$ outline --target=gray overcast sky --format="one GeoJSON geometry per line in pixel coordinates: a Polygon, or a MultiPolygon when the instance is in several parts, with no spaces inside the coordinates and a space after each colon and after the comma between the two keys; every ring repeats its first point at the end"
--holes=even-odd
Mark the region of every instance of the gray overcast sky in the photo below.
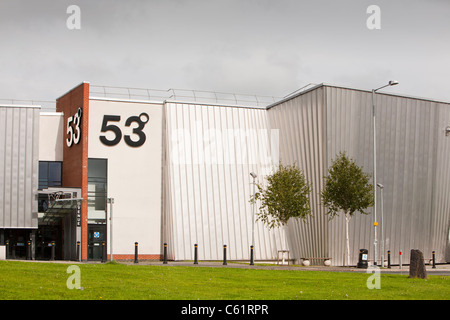
{"type": "Polygon", "coordinates": [[[314,0],[307,1],[269,0],[151,0],[144,1],[134,0],[40,1],[0,0],[0,99],[20,99],[53,100],[83,81],[103,85],[163,89],[174,88],[284,96],[309,83],[329,83],[365,89],[377,88],[392,79],[398,80],[400,85],[387,89],[391,92],[450,101],[450,1],[444,0],[314,0]],[[70,30],[65,24],[70,15],[65,12],[72,3],[81,8],[81,30],[70,30]],[[370,5],[378,5],[381,10],[381,30],[370,30],[365,24],[371,14],[365,12],[370,5]]]}

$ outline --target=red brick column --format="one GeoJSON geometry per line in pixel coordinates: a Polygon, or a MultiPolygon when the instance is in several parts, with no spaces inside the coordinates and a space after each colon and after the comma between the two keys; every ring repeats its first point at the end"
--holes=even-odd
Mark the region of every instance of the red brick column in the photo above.
{"type": "Polygon", "coordinates": [[[78,86],[57,99],[56,108],[57,112],[64,112],[64,135],[62,183],[63,187],[76,187],[82,189],[82,197],[83,199],[81,216],[82,220],[81,226],[82,234],[81,244],[82,260],[87,260],[87,216],[88,208],[87,203],[88,181],[88,141],[89,107],[89,83],[83,83],[78,86]],[[79,125],[81,132],[81,137],[78,144],[73,143],[69,148],[65,140],[68,138],[67,129],[68,118],[76,114],[80,107],[82,111],[81,121],[79,125]]]}

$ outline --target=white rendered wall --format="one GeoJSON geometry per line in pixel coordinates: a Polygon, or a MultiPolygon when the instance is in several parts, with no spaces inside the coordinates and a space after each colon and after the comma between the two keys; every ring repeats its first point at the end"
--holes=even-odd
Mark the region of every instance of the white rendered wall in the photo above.
{"type": "Polygon", "coordinates": [[[39,141],[39,161],[63,161],[63,152],[64,132],[65,134],[64,125],[64,120],[63,113],[44,113],[46,112],[40,114],[39,141]]]}
{"type": "MultiPolygon", "coordinates": [[[[114,198],[113,211],[113,254],[134,254],[134,243],[139,242],[139,254],[161,254],[161,174],[162,104],[157,104],[99,100],[91,99],[89,107],[89,143],[88,152],[89,158],[108,158],[108,184],[107,189],[108,197],[114,198]],[[125,140],[125,135],[129,135],[131,139],[138,140],[138,136],[131,131],[137,127],[137,122],[132,122],[128,128],[125,124],[128,118],[140,115],[145,112],[149,117],[142,131],[147,139],[140,147],[130,147],[125,140]],[[104,136],[109,140],[113,140],[113,131],[101,132],[101,130],[105,115],[114,115],[122,117],[119,122],[110,121],[106,124],[116,126],[121,130],[122,136],[120,142],[113,146],[107,146],[100,141],[100,136],[104,136]]],[[[108,223],[108,244],[110,244],[110,227],[108,223]]]]}

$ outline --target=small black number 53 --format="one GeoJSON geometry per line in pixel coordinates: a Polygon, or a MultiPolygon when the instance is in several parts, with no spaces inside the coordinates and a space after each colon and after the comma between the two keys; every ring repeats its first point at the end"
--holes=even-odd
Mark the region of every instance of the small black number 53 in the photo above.
{"type": "MultiPolygon", "coordinates": [[[[145,143],[146,139],[146,135],[142,130],[144,129],[145,125],[149,120],[149,117],[147,113],[142,113],[138,116],[132,116],[127,119],[124,126],[128,127],[134,122],[139,125],[135,128],[134,127],[132,133],[137,135],[139,139],[136,141],[132,140],[129,135],[125,135],[124,138],[125,143],[131,147],[137,147],[141,146],[145,143]]],[[[108,146],[113,146],[118,144],[121,140],[122,136],[122,132],[120,128],[116,125],[108,122],[118,122],[121,120],[121,116],[117,115],[104,115],[101,130],[101,132],[106,132],[110,131],[114,134],[114,138],[112,140],[108,140],[105,136],[101,135],[99,138],[102,143],[108,146]]]]}

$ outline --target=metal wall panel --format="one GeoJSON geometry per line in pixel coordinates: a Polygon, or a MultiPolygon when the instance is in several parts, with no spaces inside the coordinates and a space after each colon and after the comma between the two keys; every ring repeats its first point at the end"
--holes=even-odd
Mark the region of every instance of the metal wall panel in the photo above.
{"type": "Polygon", "coordinates": [[[297,259],[304,257],[329,257],[328,238],[328,220],[320,203],[319,193],[322,188],[326,167],[326,153],[325,119],[324,89],[320,87],[297,96],[269,108],[268,113],[272,128],[278,128],[280,132],[280,159],[283,164],[289,164],[296,163],[303,172],[312,189],[310,196],[310,204],[313,216],[305,221],[297,219],[290,219],[288,223],[288,236],[291,249],[291,256],[297,259]]]}
{"type": "Polygon", "coordinates": [[[446,134],[446,129],[450,127],[450,105],[446,104],[438,104],[436,107],[438,114],[435,127],[437,139],[436,146],[435,177],[435,184],[433,190],[432,210],[434,214],[432,218],[430,235],[431,237],[431,248],[436,251],[436,260],[439,262],[450,262],[450,134],[446,134]]]}
{"type": "MultiPolygon", "coordinates": [[[[450,260],[450,158],[450,136],[445,136],[445,128],[450,125],[450,104],[427,100],[386,94],[378,92],[376,96],[377,122],[377,182],[383,184],[383,222],[381,218],[381,190],[377,191],[378,248],[377,259],[381,259],[382,233],[385,238],[383,255],[387,258],[387,250],[391,251],[393,263],[399,263],[399,251],[403,252],[403,262],[408,264],[410,249],[421,249],[426,257],[431,257],[431,252],[435,249],[437,261],[442,262],[450,260]]],[[[325,85],[320,85],[269,107],[268,112],[272,128],[280,128],[280,157],[285,164],[297,162],[312,185],[311,206],[314,217],[305,222],[290,220],[288,237],[295,259],[307,256],[320,257],[331,256],[333,265],[343,265],[345,258],[345,218],[340,216],[328,222],[325,210],[320,203],[320,193],[323,187],[323,179],[337,154],[344,150],[366,172],[372,174],[373,163],[372,106],[370,91],[359,90],[325,85]]],[[[369,250],[369,257],[373,260],[374,246],[373,208],[368,208],[369,215],[356,214],[349,223],[351,264],[357,263],[359,249],[365,248],[369,250]]]]}
{"type": "MultiPolygon", "coordinates": [[[[377,153],[377,182],[384,185],[383,209],[380,189],[377,189],[377,219],[379,223],[377,230],[377,257],[381,259],[382,241],[382,231],[384,236],[384,257],[387,258],[387,250],[390,250],[392,263],[399,263],[399,251],[403,252],[403,263],[409,263],[410,249],[421,249],[426,257],[430,258],[434,249],[437,253],[437,261],[444,262],[444,254],[448,248],[449,194],[448,183],[450,176],[448,170],[450,155],[448,148],[450,140],[444,133],[445,123],[449,123],[448,113],[450,105],[427,100],[377,93],[376,97],[377,153]],[[384,220],[381,219],[382,208],[384,220]]],[[[327,86],[326,90],[327,108],[327,165],[330,166],[332,160],[339,151],[346,151],[367,173],[372,173],[373,163],[372,113],[371,92],[327,86]]],[[[373,209],[369,209],[370,215],[356,214],[350,223],[350,241],[351,263],[356,265],[359,249],[364,248],[369,249],[369,257],[373,259],[375,235],[373,209]]],[[[345,249],[345,222],[343,218],[334,219],[330,224],[329,245],[336,264],[343,264],[345,249]]]]}
{"type": "MultiPolygon", "coordinates": [[[[272,141],[265,109],[194,104],[166,103],[164,107],[164,164],[163,173],[164,179],[163,204],[163,243],[167,243],[169,258],[177,260],[193,259],[194,244],[198,244],[199,259],[221,260],[223,256],[223,245],[227,245],[228,259],[238,260],[249,259],[249,255],[252,235],[252,206],[249,201],[253,188],[250,172],[257,172],[260,180],[264,172],[270,171],[272,167],[271,143],[277,144],[276,130],[272,141]]],[[[256,222],[255,227],[255,260],[276,259],[277,250],[286,249],[286,239],[282,230],[269,231],[262,223],[256,222]]]]}
{"type": "MultiPolygon", "coordinates": [[[[372,132],[371,127],[372,119],[371,96],[365,92],[353,90],[347,90],[339,88],[326,87],[326,111],[327,115],[326,126],[327,143],[325,147],[327,151],[326,167],[329,168],[338,153],[344,151],[355,160],[358,165],[362,167],[365,172],[372,173],[372,132]]],[[[370,245],[371,235],[372,216],[364,216],[356,213],[349,223],[349,232],[351,259],[351,263],[355,265],[355,259],[360,248],[366,248],[372,253],[370,245]]],[[[345,253],[346,244],[345,239],[345,217],[339,216],[329,222],[329,240],[330,251],[333,257],[333,264],[338,265],[343,265],[345,260],[345,253]]]]}
{"type": "Polygon", "coordinates": [[[37,228],[37,202],[34,196],[37,194],[38,180],[38,153],[39,131],[39,120],[40,108],[28,106],[0,106],[0,228],[37,228]]]}
{"type": "MultiPolygon", "coordinates": [[[[252,208],[248,201],[253,191],[249,172],[257,172],[259,181],[270,172],[272,161],[279,159],[285,164],[297,163],[313,187],[310,198],[313,217],[306,221],[290,220],[286,228],[270,231],[262,224],[256,223],[256,256],[260,259],[275,259],[279,249],[290,249],[291,258],[314,257],[332,257],[332,265],[343,265],[345,258],[345,218],[340,216],[330,221],[319,197],[327,170],[338,153],[344,151],[371,175],[373,164],[373,140],[371,91],[320,85],[263,109],[176,103],[166,103],[164,109],[164,139],[163,242],[168,242],[171,259],[193,259],[193,244],[199,243],[199,256],[205,259],[222,259],[222,244],[228,244],[229,259],[248,259],[251,240],[252,208]],[[277,132],[278,144],[271,143],[267,135],[248,135],[249,130],[277,132]]],[[[381,259],[382,233],[384,237],[384,256],[390,249],[392,263],[399,264],[399,251],[403,251],[403,262],[408,264],[410,249],[421,249],[428,258],[435,249],[438,262],[450,261],[450,136],[445,136],[445,128],[450,125],[450,104],[377,92],[376,97],[377,119],[377,182],[384,184],[382,209],[381,192],[377,190],[378,242],[378,258],[381,259]]],[[[373,209],[368,209],[369,215],[355,214],[350,223],[350,239],[351,265],[357,264],[359,249],[366,248],[373,260],[374,242],[373,209]]]]}

